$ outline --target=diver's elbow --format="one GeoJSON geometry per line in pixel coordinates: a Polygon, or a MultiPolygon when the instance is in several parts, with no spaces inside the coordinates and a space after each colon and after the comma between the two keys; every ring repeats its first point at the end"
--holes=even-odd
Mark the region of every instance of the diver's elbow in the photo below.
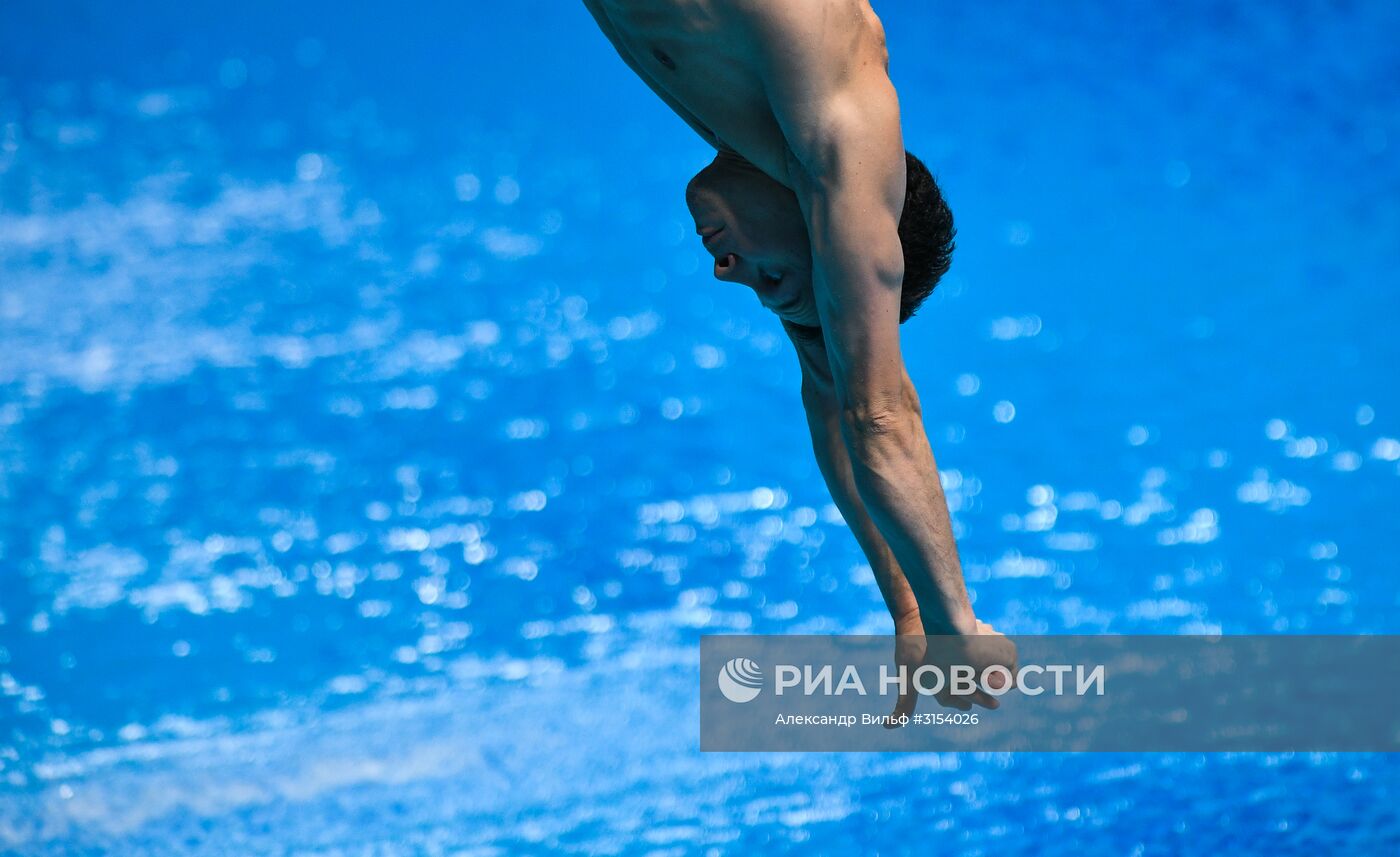
{"type": "Polygon", "coordinates": [[[893,443],[903,445],[910,436],[922,428],[922,417],[917,399],[909,394],[847,402],[842,408],[842,429],[853,452],[859,452],[864,449],[881,447],[893,443]]]}

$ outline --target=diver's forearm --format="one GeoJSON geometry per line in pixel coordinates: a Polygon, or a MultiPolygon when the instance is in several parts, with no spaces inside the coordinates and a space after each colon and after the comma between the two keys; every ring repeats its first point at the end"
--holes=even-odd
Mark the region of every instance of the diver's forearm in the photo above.
{"type": "Polygon", "coordinates": [[[903,571],[916,598],[926,633],[971,633],[976,625],[965,585],[945,499],[934,460],[917,408],[905,407],[882,415],[877,424],[842,422],[842,433],[848,450],[854,484],[863,504],[903,571]]]}
{"type": "Polygon", "coordinates": [[[918,622],[919,608],[917,600],[895,556],[861,501],[855,482],[847,449],[841,436],[839,412],[832,401],[829,407],[809,402],[807,413],[816,459],[833,501],[851,530],[869,563],[884,601],[894,622],[896,633],[921,633],[918,622]]]}

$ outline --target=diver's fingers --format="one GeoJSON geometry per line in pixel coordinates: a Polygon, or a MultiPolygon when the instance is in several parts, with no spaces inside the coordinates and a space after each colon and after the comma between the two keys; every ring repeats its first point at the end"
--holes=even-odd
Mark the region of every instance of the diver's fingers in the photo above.
{"type": "Polygon", "coordinates": [[[885,728],[897,728],[902,725],[902,721],[913,713],[917,704],[918,693],[911,689],[900,694],[890,718],[885,724],[885,728]]]}
{"type": "Polygon", "coordinates": [[[972,704],[967,696],[953,694],[945,690],[934,696],[936,700],[945,707],[954,708],[962,711],[966,711],[970,710],[972,704]]]}
{"type": "Polygon", "coordinates": [[[1007,686],[1014,683],[1014,675],[1009,668],[1005,674],[998,671],[994,671],[989,673],[984,673],[984,680],[988,687],[995,689],[1000,689],[1004,688],[1011,689],[1007,686]]]}

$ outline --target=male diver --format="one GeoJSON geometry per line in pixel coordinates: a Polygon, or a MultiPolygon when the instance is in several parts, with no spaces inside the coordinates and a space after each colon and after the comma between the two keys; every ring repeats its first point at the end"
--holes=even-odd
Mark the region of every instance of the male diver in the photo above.
{"type": "MultiPolygon", "coordinates": [[[[895,659],[912,670],[925,660],[925,635],[947,635],[967,642],[958,658],[978,671],[996,663],[1015,670],[1015,646],[973,615],[936,466],[923,426],[919,400],[901,359],[899,325],[913,314],[949,267],[954,235],[952,216],[929,170],[903,148],[899,104],[890,78],[883,27],[866,0],[585,0],[586,5],[623,60],[662,100],[718,151],[713,161],[690,180],[685,198],[718,279],[748,286],[780,319],[802,366],[802,396],[821,473],[873,570],[898,635],[895,659]]],[[[997,707],[996,697],[980,689],[972,697],[938,697],[944,705],[997,707]]],[[[912,712],[917,695],[910,691],[895,706],[894,716],[912,712]]]]}

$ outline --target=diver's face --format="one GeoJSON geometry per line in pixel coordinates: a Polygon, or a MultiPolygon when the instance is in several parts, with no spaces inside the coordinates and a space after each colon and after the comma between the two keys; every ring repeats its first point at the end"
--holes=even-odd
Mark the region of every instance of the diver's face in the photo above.
{"type": "Polygon", "coordinates": [[[752,288],[765,306],[789,321],[810,326],[820,326],[812,296],[810,246],[806,226],[794,193],[736,155],[723,153],[691,180],[686,191],[687,202],[705,247],[714,258],[714,276],[721,281],[738,283],[752,288]]]}

